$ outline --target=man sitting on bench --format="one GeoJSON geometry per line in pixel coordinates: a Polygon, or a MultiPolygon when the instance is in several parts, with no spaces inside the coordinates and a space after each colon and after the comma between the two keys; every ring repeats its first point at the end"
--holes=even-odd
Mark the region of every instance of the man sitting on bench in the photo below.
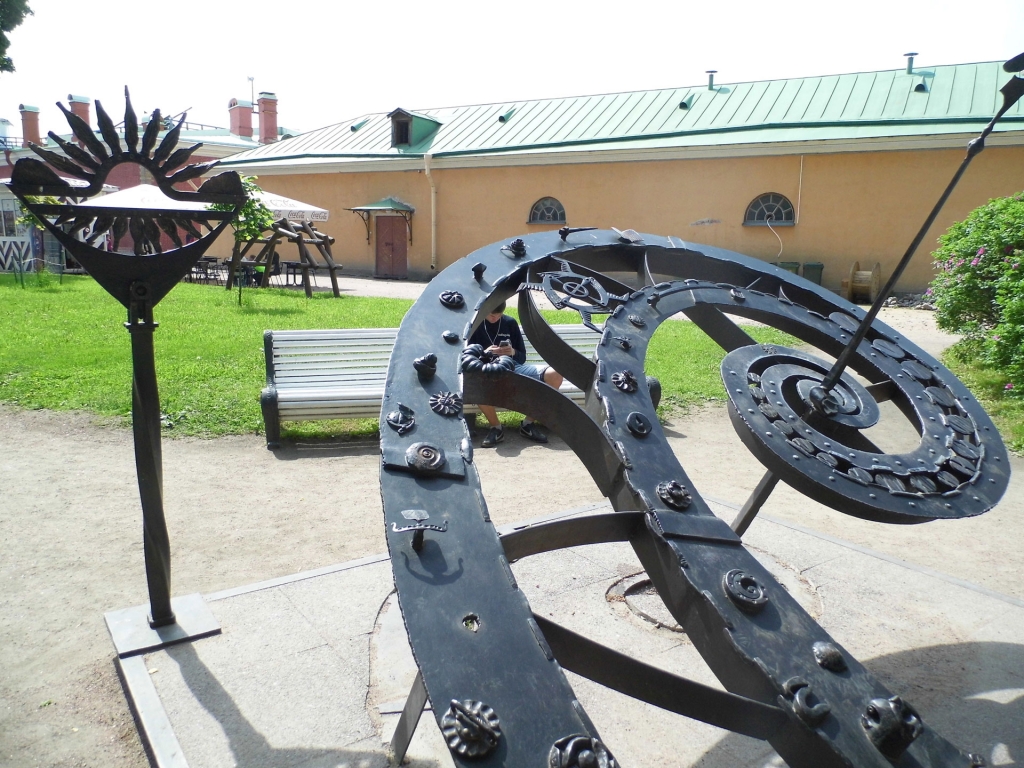
{"type": "MultiPolygon", "coordinates": [[[[544,382],[558,390],[563,381],[563,376],[549,366],[527,365],[525,344],[517,320],[503,314],[507,304],[503,302],[490,313],[469,340],[468,344],[477,344],[490,354],[508,356],[514,360],[516,373],[544,382]]],[[[479,404],[480,411],[485,417],[491,427],[480,445],[485,448],[493,447],[504,439],[503,429],[494,406],[479,404]]],[[[545,443],[549,440],[531,417],[525,416],[520,427],[520,434],[534,442],[545,443]]]]}

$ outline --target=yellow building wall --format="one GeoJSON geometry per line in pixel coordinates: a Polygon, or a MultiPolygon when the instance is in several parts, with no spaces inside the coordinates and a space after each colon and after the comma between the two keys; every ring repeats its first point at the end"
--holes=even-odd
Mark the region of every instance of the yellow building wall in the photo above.
{"type": "MultiPolygon", "coordinates": [[[[963,150],[923,150],[803,155],[791,156],[480,168],[432,169],[437,192],[437,246],[439,270],[483,245],[549,227],[526,223],[530,208],[540,197],[555,197],[566,207],[568,225],[627,228],[722,247],[769,261],[823,262],[823,286],[837,290],[855,260],[865,269],[880,261],[884,280],[890,274],[965,154],[963,150]],[[798,224],[774,229],[741,225],[748,202],[767,192],[782,193],[798,208],[798,224]],[[694,222],[708,219],[721,223],[694,226],[694,222]]],[[[415,207],[408,261],[410,279],[427,279],[431,276],[430,187],[423,171],[264,175],[257,182],[265,189],[329,209],[330,220],[317,228],[336,237],[334,253],[349,275],[374,273],[375,229],[368,244],[363,220],[345,209],[393,196],[415,207]]],[[[1024,190],[1024,147],[992,147],[976,158],[902,277],[897,290],[922,291],[933,276],[930,255],[940,234],[986,200],[1024,190]]]]}

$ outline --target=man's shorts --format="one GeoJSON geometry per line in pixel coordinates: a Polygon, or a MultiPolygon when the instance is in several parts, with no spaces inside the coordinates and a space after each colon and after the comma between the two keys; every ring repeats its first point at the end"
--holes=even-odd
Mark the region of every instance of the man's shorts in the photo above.
{"type": "Polygon", "coordinates": [[[528,364],[516,364],[514,372],[542,382],[544,381],[543,376],[548,366],[539,367],[539,366],[528,364]]]}

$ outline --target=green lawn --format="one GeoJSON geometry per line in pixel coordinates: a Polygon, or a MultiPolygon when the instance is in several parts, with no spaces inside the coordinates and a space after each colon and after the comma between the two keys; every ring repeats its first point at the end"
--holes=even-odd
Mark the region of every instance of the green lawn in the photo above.
{"type": "MultiPolygon", "coordinates": [[[[346,296],[339,300],[324,292],[307,300],[302,292],[279,289],[245,290],[240,307],[237,293],[203,285],[180,284],[156,308],[155,317],[160,326],[155,335],[157,370],[165,425],[169,434],[217,435],[263,432],[258,397],[265,380],[262,334],[265,329],[371,327],[396,327],[413,302],[405,300],[346,296]]],[[[130,341],[124,328],[125,310],[90,278],[66,275],[62,285],[48,275],[27,277],[24,289],[9,275],[0,275],[0,401],[28,408],[63,410],[77,409],[115,417],[130,416],[130,341]]],[[[725,396],[718,367],[724,353],[691,323],[665,323],[654,336],[648,356],[648,372],[662,380],[665,406],[672,409],[725,396]]],[[[318,436],[375,431],[376,420],[356,422],[324,422],[290,425],[287,434],[294,436],[318,436]]],[[[792,339],[770,328],[751,332],[759,341],[786,344],[792,339]]],[[[576,312],[545,312],[550,322],[565,323],[580,322],[576,312]]]]}

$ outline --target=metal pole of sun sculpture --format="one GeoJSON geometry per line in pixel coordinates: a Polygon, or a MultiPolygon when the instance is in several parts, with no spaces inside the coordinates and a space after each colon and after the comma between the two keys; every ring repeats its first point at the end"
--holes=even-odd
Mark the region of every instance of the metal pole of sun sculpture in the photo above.
{"type": "Polygon", "coordinates": [[[651,336],[661,323],[681,311],[727,352],[721,367],[733,424],[742,440],[769,470],[743,509],[756,511],[779,480],[839,512],[883,523],[911,524],[983,514],[1000,500],[1010,480],[1008,456],[994,425],[963,384],[937,360],[878,320],[862,327],[860,308],[805,280],[736,252],[633,232],[564,230],[486,246],[442,271],[403,319],[391,357],[381,415],[381,484],[386,532],[400,606],[419,671],[391,744],[393,760],[401,762],[427,699],[457,766],[615,767],[617,763],[564,676],[565,669],[666,710],[768,742],[790,766],[805,768],[978,768],[985,759],[955,747],[928,724],[927,716],[888,688],[822,629],[742,544],[740,532],[715,516],[678,461],[659,423],[643,366],[651,336]],[[604,646],[532,612],[509,564],[521,558],[565,547],[629,541],[661,597],[727,691],[689,681],[604,646]],[[529,525],[499,537],[490,521],[461,408],[466,401],[525,411],[542,421],[574,450],[615,512],[529,525]],[[583,409],[552,387],[515,374],[466,343],[490,310],[518,292],[522,327],[541,356],[587,394],[583,409]],[[867,386],[845,372],[834,380],[835,410],[808,413],[809,393],[830,375],[831,362],[802,350],[756,343],[730,314],[779,328],[833,357],[842,355],[867,386]],[[533,302],[532,291],[543,291],[555,305],[574,310],[594,329],[593,315],[607,315],[593,360],[580,355],[551,329],[533,302]],[[921,435],[916,448],[888,455],[865,434],[879,419],[879,401],[892,400],[921,435]],[[645,275],[647,284],[637,291],[604,273],[645,275]],[[849,344],[860,327],[864,345],[849,344]],[[655,284],[652,274],[676,278],[655,284]]]}
{"type": "Polygon", "coordinates": [[[41,160],[26,158],[16,162],[8,187],[98,283],[127,309],[132,353],[132,414],[137,474],[143,515],[145,561],[150,603],[149,626],[154,628],[172,625],[177,620],[172,609],[170,548],[163,507],[160,408],[153,348],[154,307],[188,273],[244,203],[245,193],[238,175],[230,171],[204,182],[197,191],[180,191],[175,185],[197,179],[210,170],[217,162],[185,165],[201,144],[175,149],[186,115],[160,139],[163,120],[159,110],[154,111],[141,136],[127,90],[123,137],[99,101],[95,102],[100,138],[85,121],[58,103],[80,145],[48,133],[64,155],[29,143],[41,160]],[[73,200],[91,197],[100,192],[111,169],[128,161],[146,168],[164,194],[177,201],[196,203],[195,210],[92,207],[86,202],[53,204],[40,200],[41,195],[73,200]],[[52,170],[88,182],[87,187],[74,186],[52,170]],[[115,252],[127,235],[132,242],[132,253],[115,252]],[[115,251],[97,248],[110,231],[115,251]],[[222,211],[205,210],[207,204],[220,204],[222,211]],[[172,241],[174,247],[165,251],[162,240],[172,241]]]}

